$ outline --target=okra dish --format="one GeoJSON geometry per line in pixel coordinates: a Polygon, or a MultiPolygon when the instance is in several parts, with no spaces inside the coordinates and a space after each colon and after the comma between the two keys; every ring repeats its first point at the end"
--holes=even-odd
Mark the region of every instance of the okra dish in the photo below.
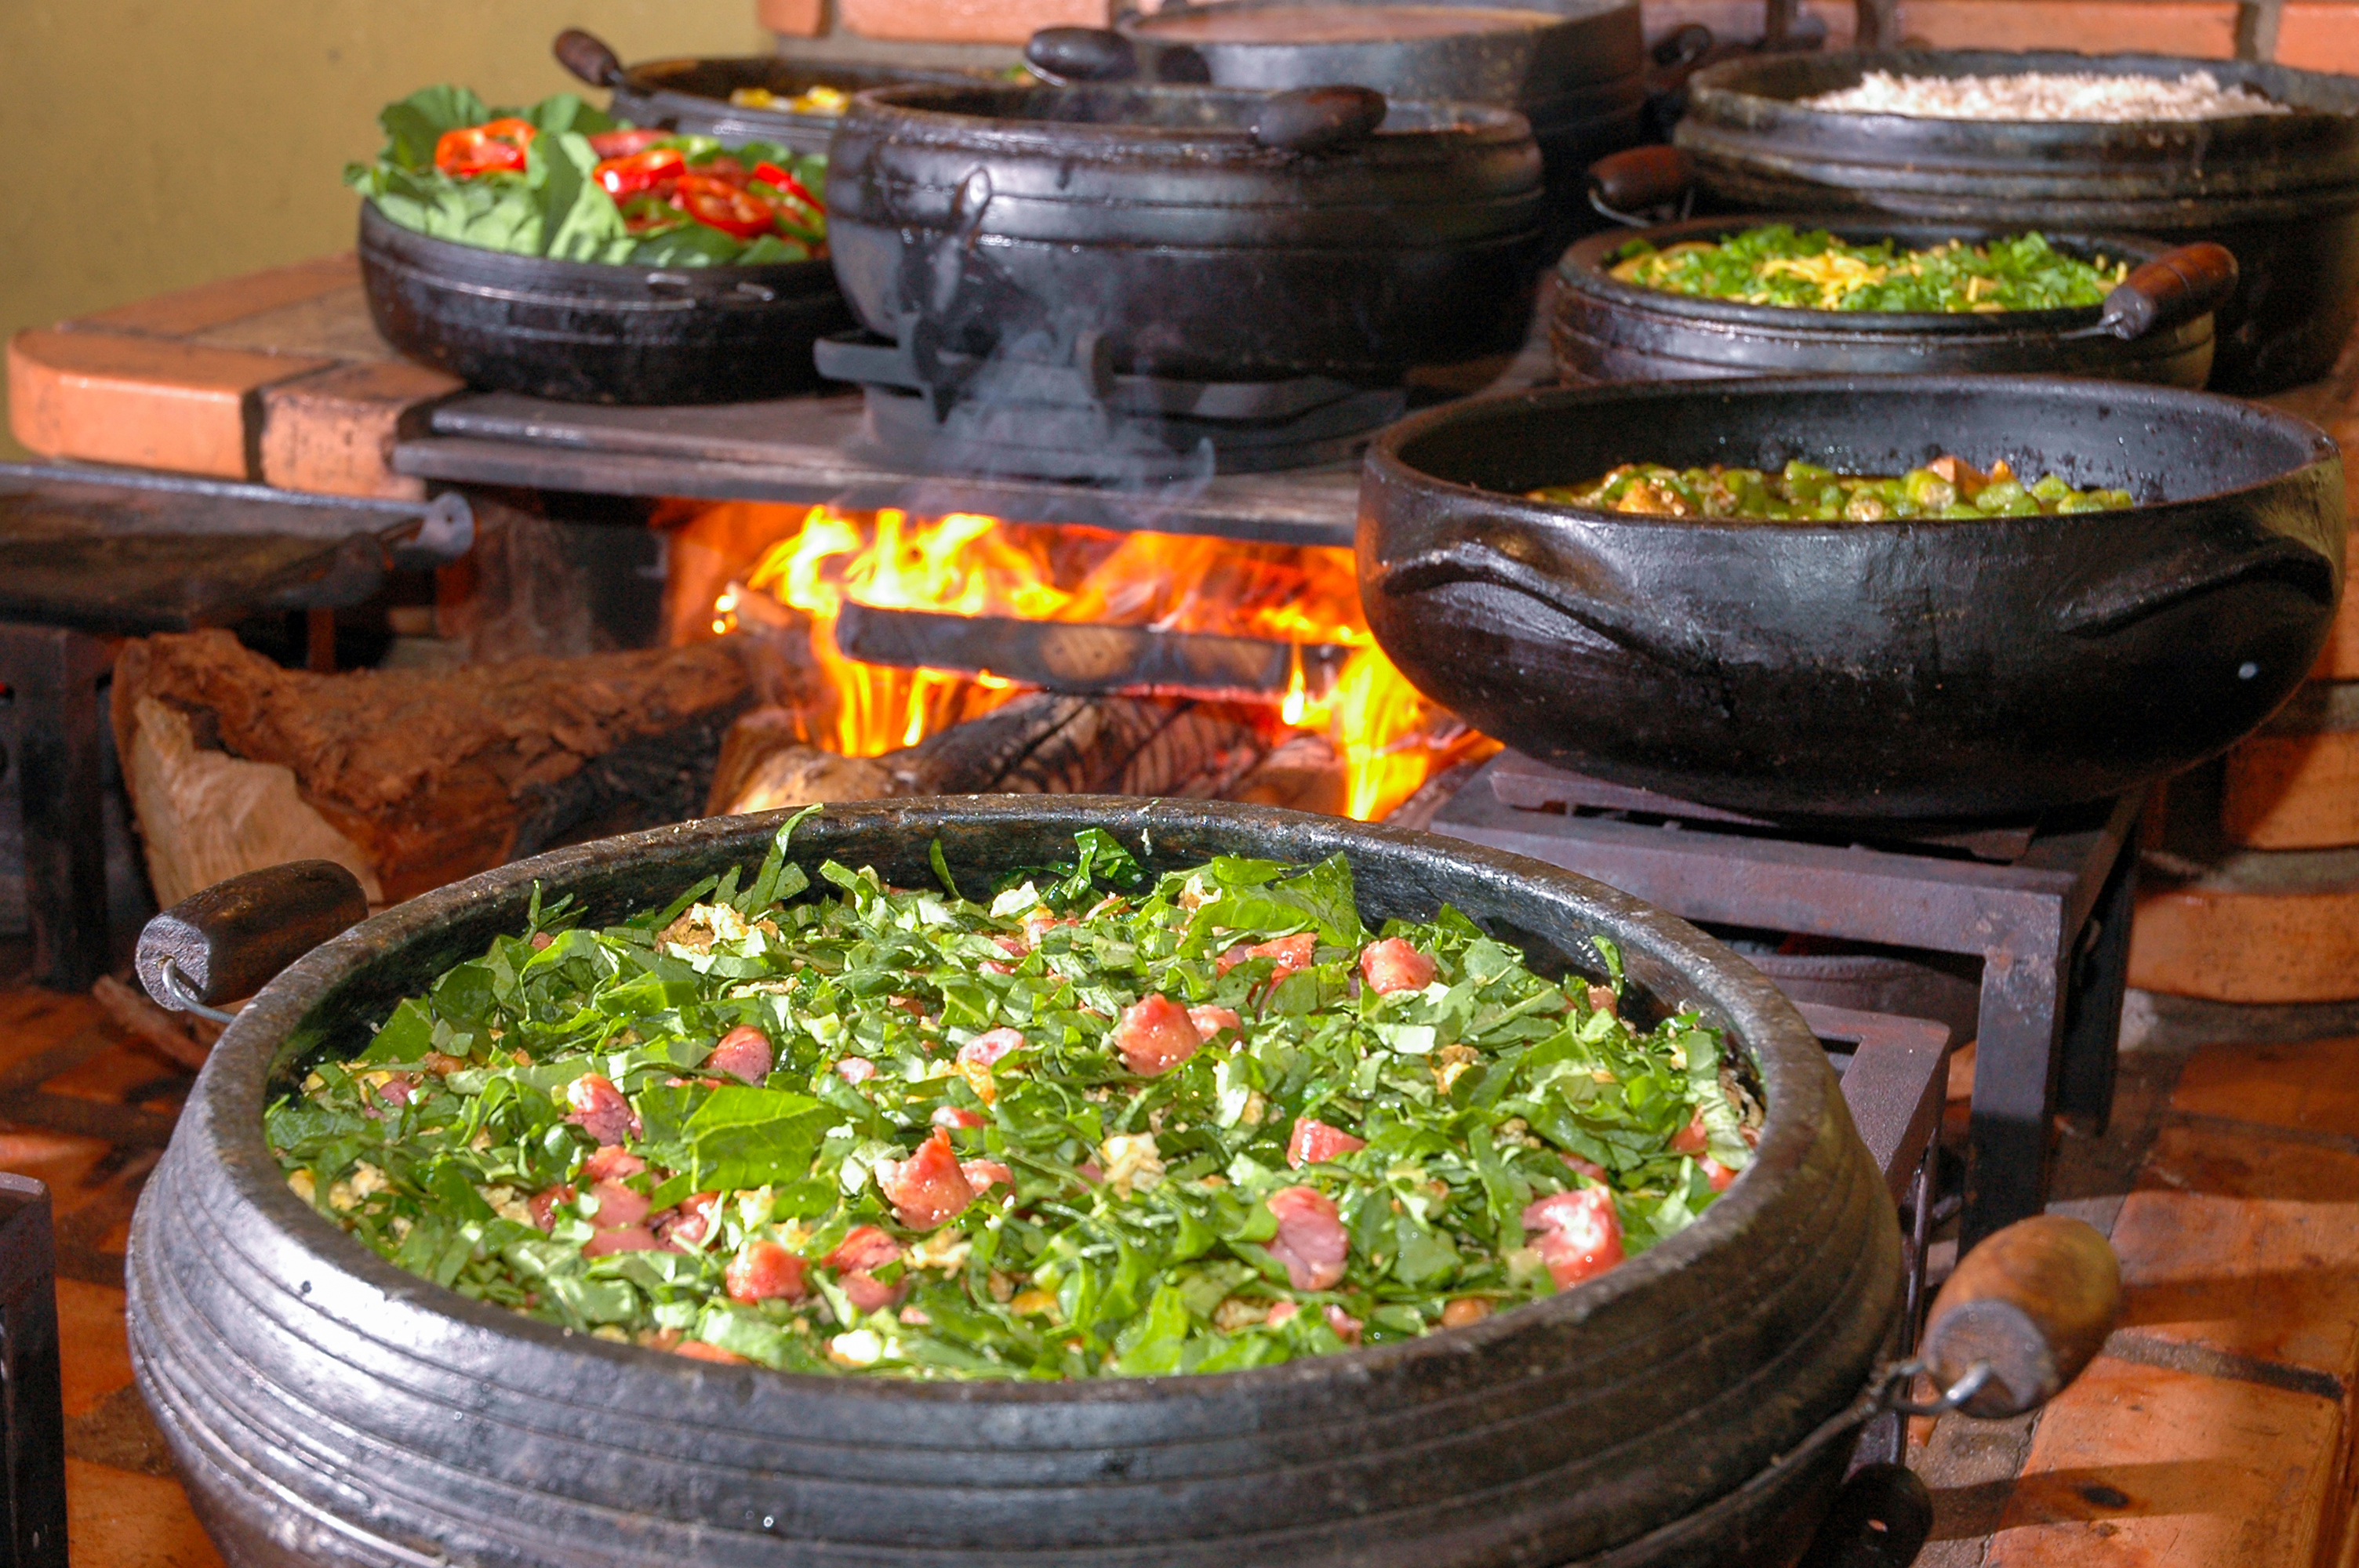
{"type": "Polygon", "coordinates": [[[1757,305],[1812,310],[1927,313],[2001,312],[2096,307],[2128,276],[2129,263],[2100,255],[2089,262],[2057,251],[2037,232],[1973,246],[1959,239],[1924,249],[1906,250],[1890,240],[1855,245],[1821,230],[1802,231],[1779,223],[1756,227],[1713,241],[1686,241],[1659,248],[1636,239],[1618,251],[1608,276],[1644,287],[1757,305]]]}
{"type": "Polygon", "coordinates": [[[959,888],[935,847],[936,886],[902,890],[831,860],[811,880],[788,855],[791,821],[749,879],[736,868],[623,924],[595,929],[537,893],[521,927],[392,1009],[361,1049],[316,1058],[266,1112],[266,1134],[295,1195],[395,1265],[466,1295],[577,1331],[699,1358],[856,1376],[1059,1379],[1234,1370],[1461,1326],[1594,1278],[1692,1223],[1746,1165],[1764,1114],[1755,1078],[1692,1013],[1638,1028],[1620,1015],[1620,955],[1593,938],[1606,983],[1548,979],[1457,911],[1366,929],[1342,856],[1306,868],[1229,856],[1155,877],[1108,834],[1082,833],[1070,863],[959,888]]]}
{"type": "Polygon", "coordinates": [[[1993,516],[2090,513],[2127,508],[2136,503],[2129,492],[2114,489],[2077,490],[2053,474],[2025,483],[2002,459],[1986,472],[1951,454],[1897,476],[1848,475],[1796,460],[1773,471],[1716,465],[1681,470],[1653,463],[1622,464],[1600,478],[1571,485],[1544,487],[1528,492],[1527,499],[1647,516],[1808,522],[1868,522],[1893,519],[1980,519],[1993,516]]]}

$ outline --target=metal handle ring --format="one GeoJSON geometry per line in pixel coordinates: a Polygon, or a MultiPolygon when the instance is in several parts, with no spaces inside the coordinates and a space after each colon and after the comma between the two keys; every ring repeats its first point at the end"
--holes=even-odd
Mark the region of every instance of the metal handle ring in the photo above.
{"type": "Polygon", "coordinates": [[[199,1000],[194,985],[171,958],[162,960],[158,972],[159,984],[177,1010],[223,1024],[234,1022],[237,1014],[215,1008],[199,1000]]]}
{"type": "Polygon", "coordinates": [[[1886,1401],[1886,1409],[1904,1415],[1937,1416],[1957,1410],[1985,1388],[1996,1374],[1988,1361],[1976,1361],[1956,1380],[1931,1400],[1919,1401],[1908,1399],[1901,1393],[1917,1376],[1930,1370],[1921,1360],[1903,1363],[1892,1368],[1892,1391],[1886,1401]]]}

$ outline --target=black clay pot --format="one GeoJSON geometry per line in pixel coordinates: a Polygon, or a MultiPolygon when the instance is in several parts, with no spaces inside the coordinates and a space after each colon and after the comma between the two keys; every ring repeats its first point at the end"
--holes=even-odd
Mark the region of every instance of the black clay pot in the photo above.
{"type": "MultiPolygon", "coordinates": [[[[1781,308],[1680,294],[1624,282],[1610,276],[1622,247],[1640,237],[1659,249],[1691,241],[1715,242],[1762,223],[1785,221],[1799,230],[1824,229],[1854,244],[1891,240],[1907,248],[1924,248],[1958,239],[1977,244],[2021,232],[1937,224],[1862,221],[1855,215],[1755,215],[1695,221],[1593,236],[1570,249],[1558,263],[1549,328],[1559,370],[1571,384],[1813,373],[2062,373],[2201,388],[2210,370],[2214,348],[2212,313],[2206,308],[2182,319],[2159,319],[2137,336],[2125,340],[2102,329],[2099,307],[2033,311],[1937,313],[1820,310],[1781,308]]],[[[2147,262],[2170,251],[2162,242],[2131,236],[2046,234],[2055,250],[2081,259],[2147,262]]]]}
{"type": "Polygon", "coordinates": [[[1862,211],[1978,227],[2149,235],[2175,243],[2209,239],[2229,247],[2241,265],[2240,289],[2220,315],[2212,387],[2246,394],[2276,390],[2324,376],[2359,315],[2359,79],[2249,62],[2137,55],[1943,51],[1786,56],[1731,61],[1698,72],[1674,142],[1695,157],[1702,192],[1717,211],[1795,212],[1862,211]],[[1843,114],[1800,108],[1795,101],[1855,84],[1869,70],[1934,76],[2068,70],[2176,77],[2199,69],[2298,108],[2298,113],[2183,123],[2000,123],[1843,114]]]}
{"type": "Polygon", "coordinates": [[[1348,1564],[1375,1568],[1609,1561],[1615,1564],[1789,1563],[1842,1475],[1851,1411],[1900,1308],[1899,1240],[1890,1199],[1809,1028],[1765,979],[1694,928],[1582,877],[1451,840],[1265,808],[1178,801],[983,797],[828,807],[795,830],[793,858],[871,865],[903,886],[926,881],[930,840],[966,886],[1067,852],[1077,829],[1103,827],[1161,868],[1231,852],[1307,861],[1341,850],[1353,860],[1366,916],[1429,915],[1444,901],[1539,956],[1594,974],[1593,933],[1622,946],[1643,1012],[1694,1007],[1725,1026],[1759,1069],[1768,1112],[1756,1162],[1693,1228],[1593,1281],[1463,1330],[1240,1374],[1049,1384],[846,1380],[711,1365],[578,1336],[463,1298],[392,1268],[293,1197],[262,1137],[262,1113],[312,1053],[356,1048],[368,1022],[521,919],[531,891],[582,899],[592,921],[647,907],[717,868],[757,861],[779,817],[722,818],[560,850],[416,898],[327,942],[267,985],[216,1046],[134,1221],[127,1313],[136,1374],[198,1511],[231,1562],[255,1565],[582,1564],[1348,1564]]]}
{"type": "Polygon", "coordinates": [[[2325,639],[2341,589],[2345,532],[2341,463],[2332,442],[2304,420],[2204,393],[2093,381],[1992,377],[1858,377],[1616,385],[1473,400],[1416,416],[1381,435],[1366,457],[1356,546],[1362,599],[1375,638],[1412,683],[1485,732],[1534,755],[1616,782],[1762,816],[1866,820],[2010,818],[2124,791],[2215,755],[2261,723],[2299,684],[2325,639]],[[1829,524],[1636,517],[1523,500],[1529,489],[1585,480],[1630,460],[1775,468],[1796,457],[1853,473],[1897,473],[1943,453],[2133,492],[2141,505],[2093,514],[1829,524]]]}
{"type": "Polygon", "coordinates": [[[1477,103],[1517,110],[1530,122],[1545,168],[1551,249],[1597,225],[1582,194],[1582,172],[1594,159],[1638,142],[1650,72],[1639,7],[1633,0],[1570,0],[1545,7],[1441,0],[1341,5],[1300,0],[1213,0],[1119,17],[1113,31],[1055,27],[1036,36],[1027,53],[1036,70],[1062,82],[1139,79],[1273,91],[1344,82],[1367,87],[1394,99],[1477,103]]]}
{"type": "Polygon", "coordinates": [[[821,336],[847,327],[851,318],[827,261],[676,269],[575,262],[501,253],[422,235],[396,224],[364,202],[358,251],[372,319],[380,335],[404,353],[457,375],[474,386],[566,401],[614,404],[697,404],[766,399],[817,385],[811,344],[821,336]]]}
{"type": "Polygon", "coordinates": [[[1540,251],[1541,167],[1526,121],[1509,112],[1462,104],[1389,103],[1364,92],[1276,94],[1209,88],[892,88],[861,95],[841,124],[830,157],[831,243],[839,281],[864,327],[919,347],[1070,360],[1091,340],[1116,372],[1210,381],[1276,380],[1309,375],[1386,384],[1412,366],[1455,362],[1514,350],[1523,337],[1540,251]]]}
{"type": "Polygon", "coordinates": [[[803,153],[824,154],[837,116],[737,106],[729,101],[741,89],[761,89],[788,99],[820,86],[854,92],[879,87],[925,82],[951,83],[979,80],[981,73],[948,69],[910,68],[878,62],[793,60],[780,56],[679,58],[647,61],[625,67],[608,45],[576,27],[560,34],[552,49],[559,60],[587,85],[611,89],[610,113],[633,124],[713,136],[733,145],[757,140],[776,143],[803,153]]]}

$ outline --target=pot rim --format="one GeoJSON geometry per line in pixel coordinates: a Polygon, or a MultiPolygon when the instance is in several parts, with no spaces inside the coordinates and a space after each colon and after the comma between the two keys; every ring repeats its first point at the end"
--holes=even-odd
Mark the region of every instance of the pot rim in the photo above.
{"type": "MultiPolygon", "coordinates": [[[[1236,123],[1216,126],[1058,120],[967,113],[929,106],[923,100],[949,96],[1007,101],[1041,94],[1068,99],[1098,96],[1142,97],[1173,103],[1213,102],[1237,110],[1278,96],[1286,90],[1126,83],[1061,85],[993,82],[969,86],[922,84],[874,89],[858,93],[838,125],[845,131],[864,121],[953,140],[987,139],[1012,151],[1034,151],[1063,157],[1123,158],[1186,157],[1190,162],[1295,160],[1305,157],[1257,146],[1236,123]]],[[[1529,121],[1517,110],[1453,100],[1388,99],[1387,124],[1339,155],[1347,158],[1389,148],[1421,149],[1462,142],[1528,142],[1533,138],[1529,121]],[[1437,124],[1392,126],[1392,111],[1407,109],[1432,117],[1437,124]]]]}
{"type": "MultiPolygon", "coordinates": [[[[1970,338],[2055,334],[2097,325],[2103,305],[1993,312],[1852,311],[1771,306],[1653,288],[1613,277],[1603,264],[1615,249],[1639,239],[1660,244],[1781,222],[1796,230],[1822,229],[1847,242],[1859,243],[1860,234],[1907,241],[1901,231],[1914,229],[1982,243],[2030,232],[2023,226],[1905,219],[1878,222],[1873,213],[1827,211],[1793,213],[1759,212],[1693,219],[1633,230],[1610,230],[1581,240],[1566,250],[1553,270],[1567,286],[1626,308],[1646,309],[1678,318],[1840,336],[1921,335],[1970,338]]],[[[2124,258],[2143,263],[2175,248],[2172,242],[2134,234],[2038,231],[2053,248],[2114,252],[2124,258]]]]}
{"type": "MultiPolygon", "coordinates": [[[[1753,1164],[1688,1228],[1596,1279],[1462,1328],[1442,1329],[1408,1340],[1232,1372],[1071,1380],[857,1379],[753,1367],[725,1369],[786,1379],[787,1389],[938,1404],[1038,1405],[1148,1401],[1233,1391],[1246,1395],[1307,1380],[1367,1377],[1517,1336],[1549,1317],[1580,1321],[1678,1272],[1698,1255],[1734,1240],[1776,1193],[1751,1177],[1763,1163],[1803,1156],[1831,1112],[1850,1123],[1817,1037],[1780,990],[1727,946],[1682,919],[1579,874],[1469,842],[1268,806],[1110,796],[992,797],[969,795],[825,805],[820,819],[866,819],[916,832],[951,821],[1046,816],[1060,823],[1148,832],[1165,821],[1269,830],[1308,821],[1327,829],[1327,853],[1357,841],[1442,851],[1451,863],[1487,867],[1656,932],[1702,1001],[1728,1014],[1722,1027],[1747,1046],[1762,1079],[1767,1115],[1753,1164]]],[[[735,842],[740,857],[756,856],[792,809],[745,816],[707,818],[565,848],[489,871],[390,907],[310,952],[262,989],[225,1030],[191,1095],[202,1115],[184,1119],[233,1189],[288,1242],[386,1297],[484,1334],[522,1336],[551,1350],[580,1350],[696,1384],[723,1370],[708,1363],[581,1334],[470,1298],[397,1268],[295,1197],[263,1132],[263,1113],[277,1087],[275,1064],[321,994],[401,943],[427,936],[466,911],[506,898],[520,912],[530,890],[554,871],[595,869],[612,858],[647,858],[646,851],[735,842]]]]}
{"type": "MultiPolygon", "coordinates": [[[[2248,135],[2277,125],[2308,127],[2340,119],[2359,127],[2359,110],[2335,110],[2288,103],[2292,114],[2228,115],[2192,121],[1984,120],[1818,109],[1738,83],[1750,74],[1796,57],[1748,57],[1720,62],[1696,72],[1690,85],[1700,106],[1716,100],[1767,106],[1797,125],[1855,125],[1883,135],[1931,135],[1938,127],[1955,132],[1974,129],[2021,135],[2053,131],[2058,139],[2079,139],[2090,132],[2127,134],[2157,129],[2200,134],[2216,126],[2248,135]]],[[[2131,51],[2091,54],[2062,50],[1885,49],[1815,56],[1816,62],[1854,69],[1856,76],[1875,69],[1945,77],[2035,72],[2104,71],[2114,75],[2179,76],[2207,70],[2228,86],[2273,78],[2303,86],[2350,91],[2350,77],[2272,63],[2131,51]]]]}
{"type": "MultiPolygon", "coordinates": [[[[655,278],[695,280],[701,275],[726,280],[731,287],[745,281],[794,287],[790,297],[823,297],[834,284],[833,266],[829,256],[759,264],[722,264],[695,266],[662,266],[628,263],[583,262],[567,258],[525,255],[482,247],[420,232],[391,219],[373,198],[364,198],[361,207],[359,242],[364,266],[372,244],[416,248],[425,258],[442,260],[455,267],[462,259],[470,267],[494,269],[493,277],[519,286],[579,284],[609,288],[622,282],[650,290],[655,278]],[[824,279],[824,287],[809,287],[824,279]]],[[[672,297],[672,301],[683,306],[700,303],[692,287],[688,295],[672,297]]],[[[461,288],[483,281],[450,276],[449,286],[461,288]]]]}
{"type": "Polygon", "coordinates": [[[2101,519],[2136,519],[2259,493],[2340,457],[2340,448],[2328,433],[2309,420],[2276,408],[2220,395],[2157,384],[2068,376],[1957,374],[1799,375],[1614,384],[1503,393],[1466,399],[1416,414],[1381,431],[1368,447],[1364,468],[1364,481],[1442,492],[1482,506],[1511,508],[1529,517],[1697,535],[1775,531],[1780,537],[1835,539],[1890,529],[1957,529],[2066,524],[2082,527],[2101,519]],[[1977,390],[2043,394],[2060,399],[2127,398],[2212,408],[2264,424],[2308,445],[2305,460],[2250,484],[2085,514],[1906,518],[1825,523],[1753,518],[1676,518],[1604,511],[1490,490],[1434,475],[1406,461],[1400,449],[1434,430],[1510,406],[1546,409],[1625,401],[1691,398],[1777,398],[1802,393],[1940,396],[1958,392],[1962,385],[1977,390]]]}
{"type": "Polygon", "coordinates": [[[1565,0],[1579,10],[1544,10],[1528,0],[1484,0],[1470,4],[1452,4],[1451,0],[1389,0],[1389,8],[1426,12],[1462,13],[1475,16],[1502,15],[1520,18],[1514,24],[1490,27],[1470,26],[1459,32],[1428,35],[1414,38],[1375,37],[1353,38],[1232,38],[1177,36],[1158,26],[1208,13],[1227,15],[1282,9],[1320,10],[1314,0],[1203,0],[1149,13],[1128,12],[1116,17],[1112,29],[1127,36],[1228,49],[1390,48],[1475,37],[1515,36],[1517,28],[1531,38],[1592,21],[1618,10],[1636,7],[1640,0],[1565,0]]]}

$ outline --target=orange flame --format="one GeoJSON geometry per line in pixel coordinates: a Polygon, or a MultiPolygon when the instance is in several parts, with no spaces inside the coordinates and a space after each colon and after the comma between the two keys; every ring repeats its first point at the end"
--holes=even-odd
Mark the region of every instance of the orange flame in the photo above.
{"type": "MultiPolygon", "coordinates": [[[[1024,688],[997,676],[868,665],[843,657],[835,643],[835,621],[844,604],[1250,636],[1294,643],[1287,687],[1270,725],[1323,732],[1344,761],[1348,815],[1365,820],[1386,815],[1435,771],[1489,750],[1491,744],[1424,700],[1375,645],[1361,611],[1351,551],[1009,522],[968,513],[919,520],[895,510],[847,514],[823,506],[784,517],[740,589],[734,582],[710,607],[715,633],[734,625],[742,590],[757,590],[809,618],[811,655],[837,697],[834,710],[810,737],[813,743],[846,755],[877,755],[1003,705],[1024,688]],[[1302,644],[1348,648],[1342,668],[1323,691],[1310,688],[1302,644]]],[[[716,521],[716,532],[733,533],[757,521],[742,515],[716,521]]],[[[709,508],[699,523],[744,507],[709,508]]]]}

